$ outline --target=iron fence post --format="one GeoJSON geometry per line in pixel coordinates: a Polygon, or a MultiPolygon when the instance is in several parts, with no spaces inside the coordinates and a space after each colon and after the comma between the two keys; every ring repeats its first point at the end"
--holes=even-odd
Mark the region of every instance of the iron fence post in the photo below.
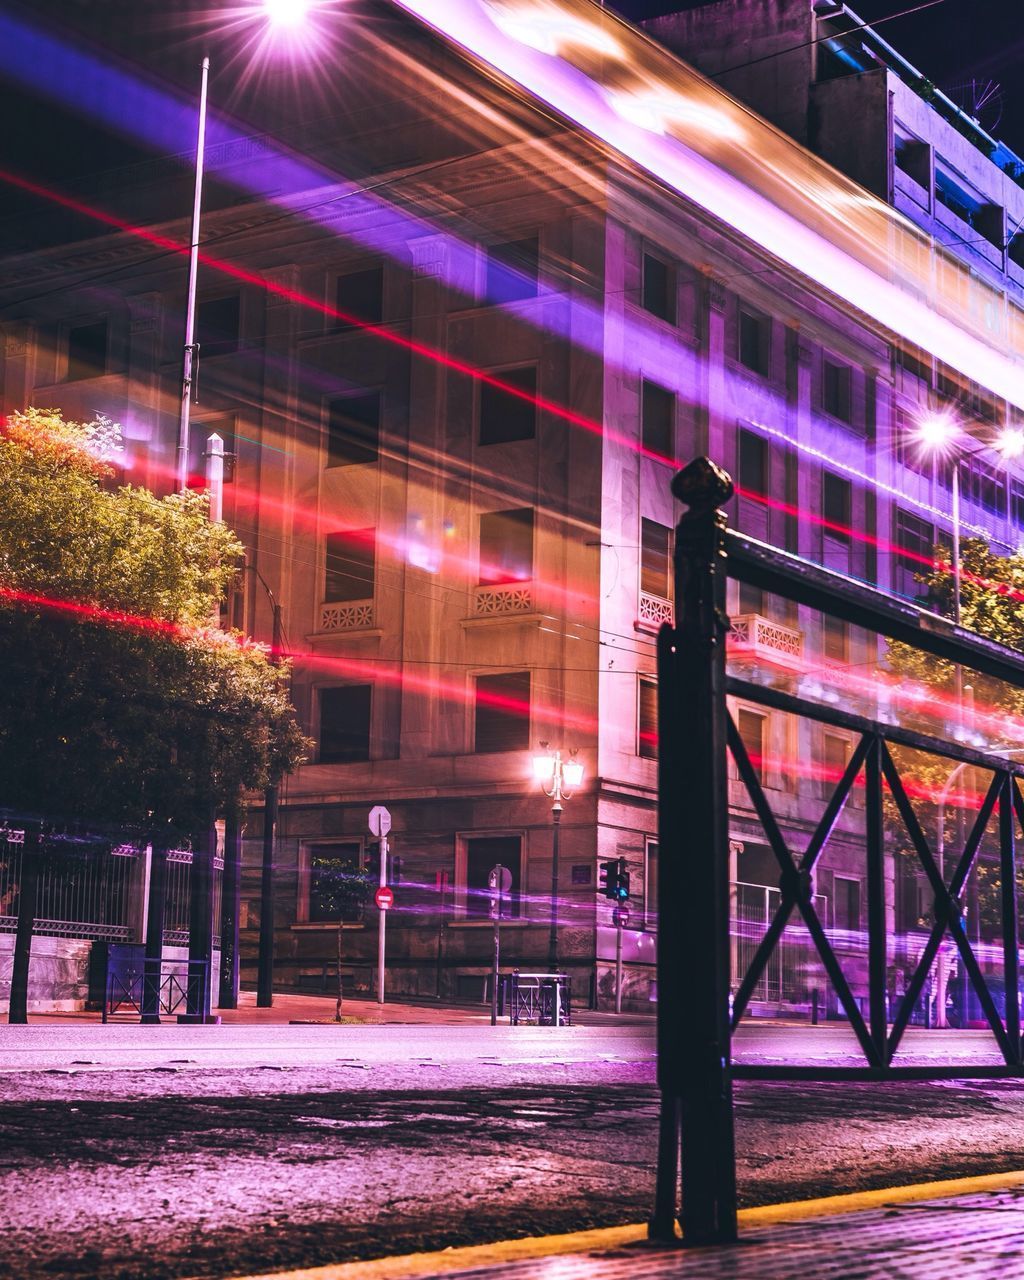
{"type": "Polygon", "coordinates": [[[226,815],[224,844],[224,869],[222,885],[220,931],[221,949],[218,1007],[232,1009],[238,1008],[239,976],[239,922],[241,895],[241,820],[238,810],[233,806],[226,815]]]}
{"type": "Polygon", "coordinates": [[[882,747],[880,738],[874,736],[869,742],[865,765],[866,811],[866,872],[868,927],[868,989],[870,1034],[882,1068],[888,1066],[886,995],[887,963],[887,942],[885,918],[884,821],[882,794],[882,747]]]}
{"type": "Polygon", "coordinates": [[[1001,905],[1004,965],[1005,1021],[1007,1036],[1012,1050],[1014,1066],[1021,1064],[1021,1036],[1019,998],[1019,929],[1016,879],[1017,875],[1013,796],[1014,780],[1007,771],[1002,775],[999,803],[1001,905]]]}
{"type": "Polygon", "coordinates": [[[18,891],[18,911],[10,990],[8,1022],[12,1024],[27,1024],[28,987],[31,943],[36,913],[39,881],[39,862],[41,854],[41,827],[37,821],[25,821],[18,891]]]}
{"type": "Polygon", "coordinates": [[[160,1024],[160,992],[163,954],[163,937],[166,901],[167,875],[167,859],[166,838],[153,838],[151,845],[151,865],[146,939],[145,944],[142,1006],[140,1020],[144,1024],[160,1024]]]}
{"type": "Polygon", "coordinates": [[[726,520],[718,508],[733,495],[732,479],[706,458],[691,461],[672,481],[673,494],[689,507],[676,528],[675,567],[676,627],[663,627],[659,639],[659,706],[658,1075],[661,1103],[655,1206],[649,1230],[652,1239],[675,1239],[676,1190],[681,1180],[681,1220],[685,1244],[722,1243],[736,1239],[736,1194],[728,1004],[729,982],[727,711],[725,696],[726,570],[724,543],[726,520]]]}

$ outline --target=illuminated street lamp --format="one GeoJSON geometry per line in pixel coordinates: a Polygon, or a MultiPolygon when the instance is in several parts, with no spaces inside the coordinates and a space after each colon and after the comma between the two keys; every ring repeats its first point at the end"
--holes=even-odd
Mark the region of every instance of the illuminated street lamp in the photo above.
{"type": "MultiPolygon", "coordinates": [[[[190,414],[195,376],[200,350],[195,338],[196,297],[205,160],[208,86],[210,66],[209,56],[202,59],[198,119],[193,202],[189,255],[189,265],[181,392],[181,401],[175,474],[178,491],[187,489],[190,439],[190,414]]],[[[303,27],[309,18],[314,0],[264,0],[259,11],[271,32],[297,31],[303,27]]]]}
{"type": "Polygon", "coordinates": [[[584,765],[576,759],[577,749],[570,750],[568,759],[563,760],[560,751],[549,752],[547,741],[540,742],[541,752],[533,757],[533,772],[545,795],[553,799],[552,812],[553,831],[552,846],[552,876],[550,906],[550,926],[548,956],[548,971],[554,974],[557,964],[558,869],[559,859],[560,824],[563,806],[561,801],[570,799],[572,792],[583,784],[584,765]]]}
{"type": "Polygon", "coordinates": [[[954,623],[961,625],[961,575],[960,552],[961,530],[960,499],[960,463],[991,448],[1005,460],[1024,457],[1024,429],[1017,427],[1003,427],[991,442],[975,440],[975,448],[966,450],[960,445],[964,436],[969,436],[951,412],[930,412],[920,420],[914,437],[922,451],[937,457],[949,458],[951,465],[952,504],[951,508],[954,623]]]}

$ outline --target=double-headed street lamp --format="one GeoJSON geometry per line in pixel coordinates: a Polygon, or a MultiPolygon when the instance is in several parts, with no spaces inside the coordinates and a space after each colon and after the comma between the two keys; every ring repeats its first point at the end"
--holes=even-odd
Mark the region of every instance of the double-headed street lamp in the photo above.
{"type": "Polygon", "coordinates": [[[952,539],[953,599],[954,622],[959,626],[961,619],[961,572],[960,553],[961,531],[960,496],[960,466],[963,461],[988,451],[995,452],[1005,460],[1024,457],[1024,431],[1019,427],[1003,427],[992,440],[983,440],[970,434],[950,411],[928,413],[920,420],[915,436],[918,447],[934,457],[949,459],[951,466],[952,503],[951,508],[952,539]],[[963,448],[965,437],[973,443],[973,448],[963,448]]]}
{"type": "Polygon", "coordinates": [[[552,811],[553,832],[552,843],[552,875],[550,905],[550,927],[548,957],[549,972],[554,973],[557,966],[558,879],[560,824],[564,800],[568,800],[583,781],[584,765],[577,758],[577,749],[570,750],[568,759],[563,759],[560,751],[549,752],[547,741],[541,741],[541,753],[533,757],[534,778],[540,783],[545,794],[553,800],[552,811]]]}

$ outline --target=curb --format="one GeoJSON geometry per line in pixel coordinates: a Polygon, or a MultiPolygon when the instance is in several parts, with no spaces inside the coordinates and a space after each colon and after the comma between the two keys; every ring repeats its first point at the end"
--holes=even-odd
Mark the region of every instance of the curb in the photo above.
{"type": "MultiPolygon", "coordinates": [[[[480,1245],[277,1272],[253,1274],[237,1280],[417,1280],[545,1257],[613,1250],[647,1243],[647,1224],[632,1224],[563,1234],[515,1239],[480,1245]]],[[[813,1218],[855,1213],[907,1203],[943,1199],[1005,1189],[1024,1184],[1024,1170],[921,1183],[742,1209],[737,1216],[741,1227],[761,1227],[813,1218]]]]}

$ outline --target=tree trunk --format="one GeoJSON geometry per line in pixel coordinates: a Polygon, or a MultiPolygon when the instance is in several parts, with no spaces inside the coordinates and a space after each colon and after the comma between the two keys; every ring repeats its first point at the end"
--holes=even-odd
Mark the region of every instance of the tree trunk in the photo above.
{"type": "Polygon", "coordinates": [[[10,994],[9,1024],[27,1024],[27,998],[31,941],[37,902],[40,847],[40,829],[38,823],[26,821],[19,882],[19,905],[10,994]]]}
{"type": "Polygon", "coordinates": [[[342,1022],[342,1000],[343,996],[342,987],[343,938],[343,920],[339,918],[337,933],[337,992],[335,1016],[335,1022],[342,1022]]]}

